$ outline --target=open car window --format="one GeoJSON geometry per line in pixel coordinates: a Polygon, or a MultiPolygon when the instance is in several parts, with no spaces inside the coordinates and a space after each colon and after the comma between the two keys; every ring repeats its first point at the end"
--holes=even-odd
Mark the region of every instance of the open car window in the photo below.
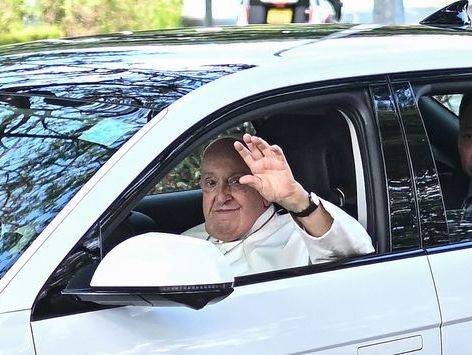
{"type": "MultiPolygon", "coordinates": [[[[75,288],[89,287],[91,278],[100,261],[115,247],[133,237],[151,232],[170,233],[178,237],[187,230],[203,223],[202,192],[199,186],[201,153],[209,142],[222,135],[241,135],[245,132],[253,133],[282,148],[295,177],[307,191],[312,191],[340,208],[359,222],[367,230],[368,202],[363,160],[362,143],[356,125],[367,111],[363,105],[360,110],[348,101],[361,102],[366,96],[362,91],[358,96],[348,98],[342,107],[338,96],[315,100],[310,97],[249,110],[234,115],[200,136],[193,136],[194,140],[173,158],[164,159],[163,167],[149,167],[153,174],[135,184],[136,197],[132,204],[123,200],[119,205],[123,208],[111,210],[105,224],[97,226],[86,234],[79,244],[81,248],[72,250],[50,280],[56,286],[47,288],[37,303],[36,316],[41,317],[57,307],[50,302],[63,305],[67,309],[76,302],[67,294],[58,295],[65,286],[75,288]]],[[[69,309],[83,309],[91,306],[79,303],[69,309]]],[[[298,266],[308,266],[308,256],[298,266]]],[[[282,266],[272,271],[288,268],[282,266]]],[[[156,159],[160,164],[163,159],[156,159]]]]}
{"type": "MultiPolygon", "coordinates": [[[[157,231],[162,232],[179,234],[198,224],[203,223],[202,202],[202,193],[200,189],[200,172],[201,156],[205,146],[215,138],[228,135],[239,137],[246,132],[258,135],[265,139],[271,144],[278,144],[283,150],[295,177],[307,191],[313,191],[321,197],[335,204],[357,219],[366,227],[367,223],[366,196],[363,168],[357,136],[353,125],[346,113],[329,107],[320,109],[306,108],[298,108],[296,112],[271,112],[255,119],[238,124],[227,130],[214,134],[179,161],[174,163],[174,167],[150,189],[134,210],[147,216],[156,223],[157,231]]],[[[114,241],[111,245],[117,245],[114,241]]]]}

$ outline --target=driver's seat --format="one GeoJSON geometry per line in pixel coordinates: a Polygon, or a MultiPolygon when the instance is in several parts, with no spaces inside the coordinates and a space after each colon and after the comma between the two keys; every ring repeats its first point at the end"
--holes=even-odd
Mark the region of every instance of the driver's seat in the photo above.
{"type": "Polygon", "coordinates": [[[336,111],[332,111],[329,115],[291,114],[278,114],[267,119],[252,122],[258,134],[272,144],[277,144],[282,148],[291,167],[295,178],[303,185],[306,190],[315,192],[321,197],[339,206],[355,218],[357,218],[357,197],[355,171],[349,127],[344,117],[336,111]]]}

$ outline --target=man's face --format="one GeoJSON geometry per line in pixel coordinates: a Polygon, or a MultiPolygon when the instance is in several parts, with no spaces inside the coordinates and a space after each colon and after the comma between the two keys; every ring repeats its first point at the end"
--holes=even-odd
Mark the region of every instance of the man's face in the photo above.
{"type": "Polygon", "coordinates": [[[463,171],[470,177],[472,177],[472,105],[468,105],[464,111],[463,115],[461,118],[459,135],[458,140],[458,148],[461,160],[463,171]]]}
{"type": "Polygon", "coordinates": [[[239,177],[250,173],[249,169],[234,148],[231,140],[217,141],[206,151],[202,165],[202,175],[201,184],[203,192],[203,209],[206,231],[215,238],[225,241],[233,241],[245,235],[257,219],[267,209],[267,203],[257,191],[247,186],[239,184],[239,177]]]}

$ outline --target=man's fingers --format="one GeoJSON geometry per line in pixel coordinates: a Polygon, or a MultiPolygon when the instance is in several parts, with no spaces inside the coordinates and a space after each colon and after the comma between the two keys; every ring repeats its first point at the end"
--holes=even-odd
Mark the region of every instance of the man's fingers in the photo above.
{"type": "Polygon", "coordinates": [[[243,139],[243,140],[251,154],[254,159],[259,159],[263,157],[262,153],[258,147],[254,138],[257,138],[254,136],[252,136],[248,134],[244,134],[243,139]]]}
{"type": "Polygon", "coordinates": [[[263,188],[263,184],[260,178],[257,177],[253,175],[245,175],[239,178],[240,185],[241,184],[247,185],[255,189],[256,191],[261,192],[262,192],[263,188]]]}
{"type": "Polygon", "coordinates": [[[275,157],[279,160],[286,161],[286,159],[282,149],[277,145],[272,145],[270,148],[274,154],[275,157]]]}
{"type": "Polygon", "coordinates": [[[253,155],[254,159],[258,159],[262,157],[265,156],[273,157],[273,151],[271,150],[271,146],[263,139],[257,136],[252,136],[249,134],[244,134],[243,139],[246,144],[253,155]]]}
{"type": "Polygon", "coordinates": [[[254,159],[251,153],[248,149],[248,148],[244,146],[241,142],[236,141],[235,143],[234,141],[234,147],[239,154],[240,154],[241,158],[245,161],[249,168],[254,163],[254,159]]]}

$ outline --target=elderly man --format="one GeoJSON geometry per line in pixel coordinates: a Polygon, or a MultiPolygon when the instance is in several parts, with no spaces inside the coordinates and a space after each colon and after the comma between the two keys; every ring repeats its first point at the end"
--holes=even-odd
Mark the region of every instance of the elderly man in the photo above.
{"type": "Polygon", "coordinates": [[[281,148],[275,145],[270,145],[261,138],[245,134],[243,138],[244,143],[232,138],[224,138],[213,141],[205,150],[201,169],[201,185],[203,193],[203,211],[206,222],[189,230],[184,234],[209,240],[217,246],[231,264],[237,275],[241,275],[306,265],[310,263],[324,262],[350,256],[372,253],[374,249],[370,238],[364,229],[356,220],[334,205],[321,199],[313,192],[309,194],[294,178],[281,148]],[[283,206],[290,214],[278,215],[273,203],[283,206]]]}

